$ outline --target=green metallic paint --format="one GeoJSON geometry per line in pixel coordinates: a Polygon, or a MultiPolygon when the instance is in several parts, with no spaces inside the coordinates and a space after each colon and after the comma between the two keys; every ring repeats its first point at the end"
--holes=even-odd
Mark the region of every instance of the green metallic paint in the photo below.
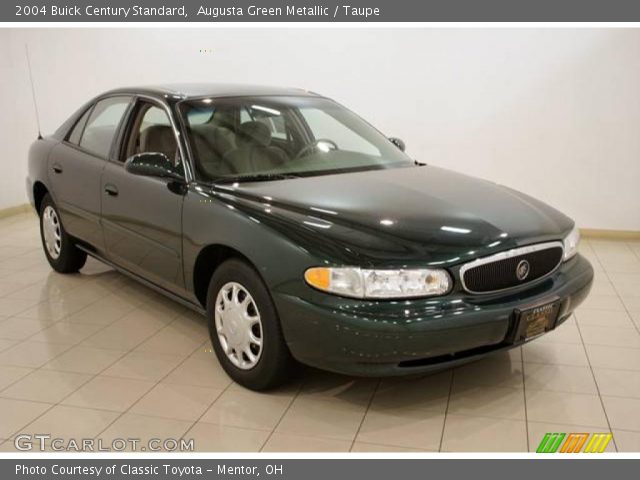
{"type": "MultiPolygon", "coordinates": [[[[175,180],[130,175],[121,166],[104,159],[94,175],[108,170],[126,198],[121,206],[111,197],[96,208],[96,193],[77,188],[82,181],[74,175],[72,190],[51,180],[51,157],[65,159],[83,153],[63,142],[65,131],[73,125],[73,117],[54,136],[35,142],[30,152],[27,191],[34,202],[33,184],[44,184],[57,202],[71,191],[77,196],[76,202],[90,207],[93,220],[88,223],[70,209],[61,210],[65,227],[87,250],[157,285],[202,311],[194,283],[194,269],[201,251],[215,244],[238,251],[252,263],[266,284],[277,307],[286,340],[294,356],[302,362],[330,370],[363,375],[395,375],[436,368],[424,358],[434,357],[444,365],[457,364],[491,351],[514,347],[508,340],[516,309],[560,299],[563,321],[587,295],[594,275],[590,264],[579,254],[545,279],[499,294],[471,295],[461,288],[458,270],[463,263],[515,247],[562,239],[572,230],[574,222],[556,210],[535,199],[502,186],[432,166],[416,166],[235,185],[207,184],[188,178],[183,188],[177,188],[175,180]],[[387,268],[432,266],[449,270],[455,285],[450,293],[442,297],[392,301],[374,301],[343,298],[314,290],[303,281],[306,268],[325,265],[387,268]],[[171,206],[171,219],[163,208],[153,208],[155,204],[171,206]],[[100,208],[104,211],[99,221],[94,218],[100,208]],[[102,231],[108,232],[106,246],[102,240],[102,231]],[[153,260],[154,266],[144,264],[144,258],[153,260]],[[149,191],[157,199],[150,204],[149,191]],[[398,366],[408,361],[415,366],[398,366]]],[[[183,96],[145,90],[144,95],[154,95],[175,114],[175,105],[183,96]]],[[[137,92],[125,89],[117,94],[137,92]]]]}

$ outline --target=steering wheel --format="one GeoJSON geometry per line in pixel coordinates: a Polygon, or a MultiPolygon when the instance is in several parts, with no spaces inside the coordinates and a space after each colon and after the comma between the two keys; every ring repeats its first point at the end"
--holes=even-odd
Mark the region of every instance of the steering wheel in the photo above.
{"type": "Polygon", "coordinates": [[[293,160],[297,160],[305,156],[313,150],[320,150],[326,152],[330,150],[339,150],[338,146],[333,140],[327,139],[317,139],[314,143],[307,145],[300,150],[293,160]],[[325,144],[332,148],[323,149],[318,145],[325,144]]]}

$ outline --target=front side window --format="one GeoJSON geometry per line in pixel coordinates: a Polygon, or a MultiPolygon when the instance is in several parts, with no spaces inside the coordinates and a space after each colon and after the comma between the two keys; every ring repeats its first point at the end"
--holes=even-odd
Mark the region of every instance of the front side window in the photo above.
{"type": "Polygon", "coordinates": [[[79,143],[80,147],[100,157],[107,158],[109,155],[114,136],[122,118],[130,102],[129,97],[111,97],[97,102],[90,115],[82,133],[79,143]]]}
{"type": "Polygon", "coordinates": [[[260,97],[212,98],[184,101],[179,108],[184,120],[196,167],[196,176],[205,181],[235,180],[259,176],[265,179],[281,176],[306,176],[362,170],[392,168],[414,165],[413,161],[379,132],[352,112],[330,100],[316,97],[260,97]]]}
{"type": "Polygon", "coordinates": [[[129,134],[125,143],[125,151],[121,158],[121,162],[136,154],[143,153],[162,153],[172,162],[177,172],[183,174],[183,166],[174,132],[168,115],[165,109],[153,103],[141,100],[136,105],[129,129],[129,134]]]}
{"type": "Polygon", "coordinates": [[[321,139],[326,139],[336,144],[337,148],[346,151],[361,152],[376,157],[380,156],[380,151],[376,146],[353,129],[350,128],[329,113],[319,108],[307,108],[300,111],[303,116],[305,121],[313,132],[315,137],[321,139]]]}

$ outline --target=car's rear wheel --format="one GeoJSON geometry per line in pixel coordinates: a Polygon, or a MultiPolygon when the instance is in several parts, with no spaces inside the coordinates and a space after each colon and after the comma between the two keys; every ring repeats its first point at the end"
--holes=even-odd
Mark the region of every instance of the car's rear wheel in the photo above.
{"type": "Polygon", "coordinates": [[[259,276],[251,266],[239,259],[229,259],[217,268],[210,282],[207,298],[207,311],[210,336],[217,357],[226,372],[238,383],[252,390],[263,390],[275,387],[287,381],[290,377],[294,363],[283,337],[278,316],[268,290],[259,276]]]}
{"type": "Polygon", "coordinates": [[[69,236],[65,231],[60,219],[60,216],[55,204],[48,193],[46,194],[41,203],[40,210],[40,229],[43,248],[47,259],[52,268],[59,273],[74,273],[81,269],[85,264],[87,257],[86,253],[78,249],[69,236]]]}

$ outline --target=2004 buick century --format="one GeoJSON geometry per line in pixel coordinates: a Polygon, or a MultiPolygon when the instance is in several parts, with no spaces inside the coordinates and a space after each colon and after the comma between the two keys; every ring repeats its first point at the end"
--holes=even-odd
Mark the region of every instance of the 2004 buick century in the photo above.
{"type": "Polygon", "coordinates": [[[350,111],[330,99],[303,90],[231,85],[187,85],[178,87],[130,88],[110,91],[86,103],[51,136],[35,141],[30,151],[27,189],[40,218],[43,249],[52,268],[61,273],[78,272],[89,254],[206,316],[216,356],[232,378],[251,389],[266,389],[285,381],[296,362],[354,375],[401,375],[462,363],[496,351],[512,348],[548,332],[566,320],[588,293],[594,276],[591,266],[578,252],[579,234],[571,219],[541,202],[505,187],[417,162],[405,155],[402,140],[386,137],[350,111]]]}

